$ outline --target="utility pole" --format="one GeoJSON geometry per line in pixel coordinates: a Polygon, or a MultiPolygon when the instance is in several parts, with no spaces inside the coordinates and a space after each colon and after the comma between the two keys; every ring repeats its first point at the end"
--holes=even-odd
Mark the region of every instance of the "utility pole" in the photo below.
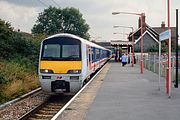
{"type": "Polygon", "coordinates": [[[178,88],[178,9],[176,9],[176,81],[174,87],[177,88],[178,88]]]}

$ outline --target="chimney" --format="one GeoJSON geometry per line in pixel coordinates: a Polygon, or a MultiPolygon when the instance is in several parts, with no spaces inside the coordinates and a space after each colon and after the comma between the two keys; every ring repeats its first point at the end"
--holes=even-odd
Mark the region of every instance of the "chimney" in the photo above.
{"type": "Polygon", "coordinates": [[[165,28],[165,23],[166,22],[162,21],[161,26],[161,28],[165,28]]]}

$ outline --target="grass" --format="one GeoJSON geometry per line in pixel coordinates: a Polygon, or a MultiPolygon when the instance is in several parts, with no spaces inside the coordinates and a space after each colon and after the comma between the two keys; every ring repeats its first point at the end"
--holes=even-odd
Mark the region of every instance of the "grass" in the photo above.
{"type": "Polygon", "coordinates": [[[39,83],[37,73],[23,65],[16,62],[10,61],[5,61],[1,60],[0,63],[0,104],[1,104],[8,101],[13,99],[26,93],[38,87],[39,87],[39,83]]]}

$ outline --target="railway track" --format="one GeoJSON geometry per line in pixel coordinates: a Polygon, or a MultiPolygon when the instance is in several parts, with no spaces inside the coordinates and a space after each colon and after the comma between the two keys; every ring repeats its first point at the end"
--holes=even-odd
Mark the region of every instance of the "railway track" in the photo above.
{"type": "Polygon", "coordinates": [[[62,95],[55,95],[57,96],[53,95],[55,96],[51,96],[45,100],[42,104],[33,109],[24,115],[20,118],[18,119],[21,120],[38,120],[36,119],[41,120],[50,120],[64,105],[74,96],[70,95],[66,96],[62,95]]]}
{"type": "Polygon", "coordinates": [[[80,91],[73,96],[74,95],[62,95],[50,96],[47,100],[46,98],[45,102],[35,108],[24,115],[20,118],[18,119],[21,120],[48,120],[52,119],[50,120],[55,120],[74,100],[86,87],[87,86],[92,82],[94,78],[98,75],[105,66],[105,64],[103,67],[94,74],[93,75],[87,84],[85,84],[83,88],[82,87],[80,91]]]}
{"type": "Polygon", "coordinates": [[[42,90],[41,88],[38,88],[30,92],[19,97],[15,99],[5,103],[1,105],[0,104],[0,109],[2,109],[10,105],[22,100],[32,95],[40,93],[42,90]]]}

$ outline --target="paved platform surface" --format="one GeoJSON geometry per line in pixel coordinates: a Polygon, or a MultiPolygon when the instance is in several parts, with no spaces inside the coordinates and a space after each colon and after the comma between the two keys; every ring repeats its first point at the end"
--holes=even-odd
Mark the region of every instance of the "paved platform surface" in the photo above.
{"type": "Polygon", "coordinates": [[[140,74],[140,69],[138,65],[135,65],[135,67],[131,67],[131,65],[127,65],[123,68],[120,63],[111,63],[111,66],[105,77],[101,87],[98,92],[96,97],[86,114],[86,120],[180,120],[180,88],[172,88],[172,95],[170,99],[168,97],[165,93],[165,80],[161,78],[161,91],[158,90],[158,75],[152,72],[145,70],[144,74],[140,74]]]}

